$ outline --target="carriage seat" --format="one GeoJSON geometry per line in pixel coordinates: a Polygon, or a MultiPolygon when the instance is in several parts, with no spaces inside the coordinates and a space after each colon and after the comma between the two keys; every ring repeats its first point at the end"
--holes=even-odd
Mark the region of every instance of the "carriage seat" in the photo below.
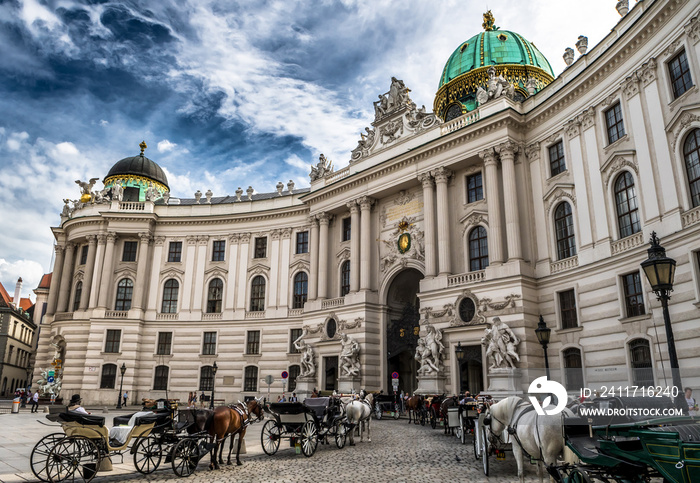
{"type": "Polygon", "coordinates": [[[82,425],[96,425],[103,428],[105,422],[105,418],[103,417],[83,414],[83,413],[72,411],[66,411],[66,412],[58,414],[56,418],[57,422],[75,422],[82,425]]]}
{"type": "Polygon", "coordinates": [[[304,400],[304,404],[315,414],[318,419],[322,419],[329,404],[330,398],[328,397],[319,397],[315,398],[308,398],[304,400]]]}
{"type": "Polygon", "coordinates": [[[648,429],[657,432],[671,432],[678,433],[678,438],[684,442],[692,442],[696,443],[700,442],[700,425],[696,424],[678,424],[680,425],[675,425],[656,427],[649,427],[648,429]]]}
{"type": "MultiPolygon", "coordinates": [[[[135,426],[140,426],[138,425],[156,423],[157,415],[150,411],[141,411],[131,415],[126,425],[113,426],[109,431],[109,442],[111,447],[121,446],[125,444],[129,435],[135,426]]],[[[116,423],[117,418],[114,418],[116,423]]]]}

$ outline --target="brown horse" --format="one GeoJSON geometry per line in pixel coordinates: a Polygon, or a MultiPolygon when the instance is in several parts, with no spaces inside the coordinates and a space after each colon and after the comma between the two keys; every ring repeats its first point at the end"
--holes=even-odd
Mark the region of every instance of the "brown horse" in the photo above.
{"type": "Polygon", "coordinates": [[[231,465],[231,457],[234,441],[234,436],[238,434],[238,442],[236,456],[236,464],[241,466],[240,455],[241,445],[246,432],[247,426],[253,422],[253,416],[257,417],[257,421],[263,419],[264,415],[262,405],[258,399],[251,399],[246,405],[240,402],[235,405],[217,407],[214,411],[211,420],[207,422],[207,428],[209,435],[215,438],[216,445],[211,455],[210,469],[219,469],[219,465],[223,465],[222,452],[223,454],[223,444],[227,434],[231,437],[227,464],[231,465]]]}
{"type": "Polygon", "coordinates": [[[419,417],[417,413],[423,408],[424,404],[424,400],[423,396],[418,395],[414,395],[407,400],[406,404],[406,408],[408,412],[409,418],[408,423],[411,424],[411,417],[413,414],[413,422],[418,425],[419,421],[419,417]]]}
{"type": "Polygon", "coordinates": [[[440,415],[444,422],[444,434],[454,434],[454,428],[450,428],[448,425],[448,408],[458,406],[458,401],[456,396],[452,396],[444,399],[441,404],[440,409],[440,415]]]}

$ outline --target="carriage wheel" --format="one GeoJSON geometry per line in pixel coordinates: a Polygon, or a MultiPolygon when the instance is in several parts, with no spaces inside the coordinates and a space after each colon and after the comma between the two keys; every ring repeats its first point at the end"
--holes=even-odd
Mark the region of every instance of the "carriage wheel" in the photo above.
{"type": "Polygon", "coordinates": [[[318,444],[318,432],[315,423],[312,421],[308,421],[302,426],[301,433],[301,449],[304,456],[308,457],[312,456],[315,452],[318,444]]]}
{"type": "Polygon", "coordinates": [[[461,443],[462,444],[466,444],[466,440],[467,426],[465,423],[464,417],[460,413],[459,415],[459,435],[461,443]]]}
{"type": "Polygon", "coordinates": [[[87,483],[93,479],[99,467],[100,453],[96,444],[90,439],[83,436],[65,437],[56,443],[50,452],[46,461],[46,477],[49,482],[56,483],[68,480],[87,483]]]}
{"type": "Polygon", "coordinates": [[[180,477],[188,477],[194,472],[200,459],[200,454],[198,445],[195,439],[188,438],[180,440],[172,451],[172,458],[171,462],[172,468],[175,474],[180,477]]]}
{"type": "Polygon", "coordinates": [[[481,454],[483,466],[484,474],[488,477],[489,467],[489,455],[488,446],[487,431],[485,427],[483,427],[481,437],[481,454]]]}
{"type": "Polygon", "coordinates": [[[66,437],[64,433],[52,433],[41,439],[34,447],[30,456],[30,463],[33,474],[41,481],[47,482],[48,480],[46,473],[46,462],[51,451],[57,442],[66,437]]]}
{"type": "Polygon", "coordinates": [[[343,421],[339,421],[335,423],[334,433],[335,431],[335,441],[337,448],[341,449],[345,446],[347,435],[347,429],[343,421]]]}
{"type": "Polygon", "coordinates": [[[380,405],[378,404],[380,403],[376,403],[375,406],[375,419],[380,420],[382,419],[382,410],[380,405]]]}
{"type": "Polygon", "coordinates": [[[571,483],[591,483],[591,479],[587,471],[583,469],[577,467],[572,469],[569,473],[567,481],[571,483]]]}
{"type": "Polygon", "coordinates": [[[430,424],[432,429],[435,429],[437,424],[437,414],[434,408],[431,407],[430,412],[430,424]]]}
{"type": "Polygon", "coordinates": [[[400,416],[400,405],[397,403],[395,403],[394,406],[394,416],[393,416],[395,420],[398,420],[400,416]]]}
{"type": "Polygon", "coordinates": [[[267,455],[274,455],[277,451],[280,445],[281,433],[280,429],[275,420],[269,420],[264,424],[261,435],[261,444],[264,451],[267,455]]]}
{"type": "Polygon", "coordinates": [[[136,444],[133,457],[134,465],[139,472],[143,474],[150,474],[158,468],[161,462],[163,452],[161,444],[155,438],[150,437],[140,439],[136,444]]]}

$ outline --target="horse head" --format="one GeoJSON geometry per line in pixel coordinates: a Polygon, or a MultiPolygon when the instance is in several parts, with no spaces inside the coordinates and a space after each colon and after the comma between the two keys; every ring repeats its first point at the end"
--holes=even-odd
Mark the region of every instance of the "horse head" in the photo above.
{"type": "Polygon", "coordinates": [[[262,397],[258,398],[255,398],[248,401],[247,408],[249,415],[249,420],[252,415],[254,415],[257,417],[257,421],[264,419],[264,414],[263,407],[261,403],[262,397]]]}
{"type": "Polygon", "coordinates": [[[487,412],[487,424],[490,425],[491,431],[495,436],[500,436],[503,432],[511,423],[516,407],[521,400],[522,399],[516,396],[512,396],[491,405],[487,412]]]}

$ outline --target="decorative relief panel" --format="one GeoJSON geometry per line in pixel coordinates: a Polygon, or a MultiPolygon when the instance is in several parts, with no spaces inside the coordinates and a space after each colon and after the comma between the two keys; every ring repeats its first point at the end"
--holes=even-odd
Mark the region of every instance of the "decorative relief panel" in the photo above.
{"type": "Polygon", "coordinates": [[[415,217],[403,217],[400,222],[396,225],[396,229],[389,234],[389,240],[381,239],[384,249],[380,261],[380,268],[382,272],[385,272],[391,267],[397,263],[404,267],[407,265],[408,261],[412,259],[420,261],[424,261],[424,232],[418,229],[415,225],[415,217]]]}
{"type": "Polygon", "coordinates": [[[638,167],[636,161],[635,151],[627,151],[615,153],[605,162],[601,168],[601,172],[603,177],[603,183],[606,187],[612,178],[613,180],[619,172],[626,167],[631,169],[638,175],[638,167]]]}

